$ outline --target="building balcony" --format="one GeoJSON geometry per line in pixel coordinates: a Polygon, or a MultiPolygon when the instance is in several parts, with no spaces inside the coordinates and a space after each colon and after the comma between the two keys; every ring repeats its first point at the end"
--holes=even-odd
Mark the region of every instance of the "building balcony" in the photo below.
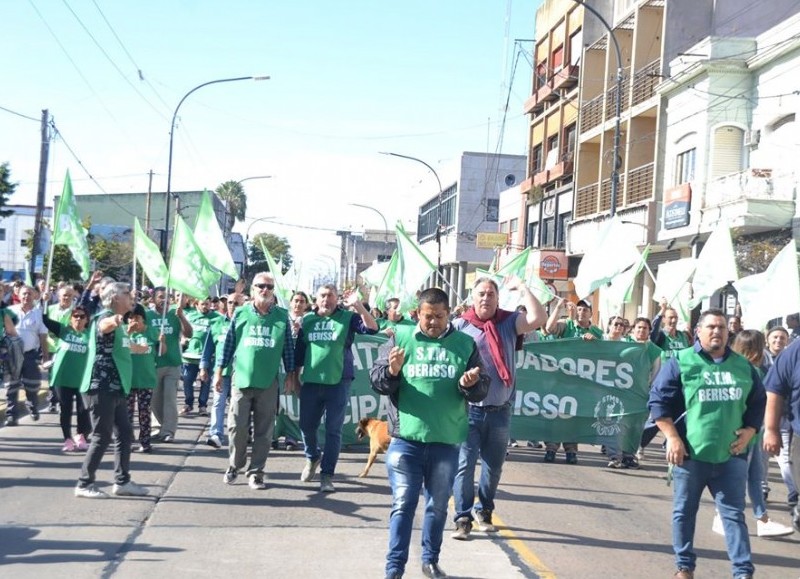
{"type": "Polygon", "coordinates": [[[604,95],[600,94],[587,102],[581,107],[580,116],[581,123],[580,128],[581,132],[584,133],[597,126],[603,121],[603,101],[604,95]]]}
{"type": "Polygon", "coordinates": [[[544,186],[563,177],[572,175],[574,169],[573,156],[573,152],[563,152],[559,158],[559,162],[547,169],[534,173],[532,179],[532,186],[544,186]]]}
{"type": "MultiPolygon", "coordinates": [[[[618,210],[617,215],[622,222],[625,239],[638,246],[654,243],[654,235],[656,220],[656,203],[648,202],[618,210]]],[[[596,241],[598,232],[602,224],[610,217],[607,213],[586,218],[577,218],[567,223],[567,255],[583,255],[596,241]]]]}
{"type": "Polygon", "coordinates": [[[649,163],[629,170],[626,176],[627,187],[625,193],[625,204],[631,204],[650,199],[653,197],[654,183],[654,163],[649,163]]]}
{"type": "Polygon", "coordinates": [[[520,185],[520,190],[521,194],[529,194],[533,186],[533,177],[529,177],[523,181],[520,185]]]}
{"type": "Polygon", "coordinates": [[[552,79],[552,87],[554,91],[565,90],[573,87],[577,85],[579,78],[579,65],[568,65],[555,74],[552,79]]]}
{"type": "Polygon", "coordinates": [[[537,102],[543,103],[549,101],[557,99],[559,95],[553,91],[552,79],[543,85],[537,90],[536,94],[537,98],[537,102]]]}
{"type": "Polygon", "coordinates": [[[544,106],[544,101],[539,102],[538,97],[538,91],[528,98],[526,100],[523,107],[524,114],[529,115],[533,115],[537,114],[543,110],[544,106]]]}
{"type": "Polygon", "coordinates": [[[711,230],[721,222],[726,222],[732,227],[742,228],[746,234],[790,226],[795,210],[795,196],[798,185],[797,175],[791,171],[775,172],[771,169],[748,168],[748,169],[712,180],[706,184],[702,199],[702,216],[701,227],[705,230],[711,230]]]}
{"type": "Polygon", "coordinates": [[[632,102],[633,106],[639,105],[652,97],[656,94],[655,87],[662,81],[661,70],[661,59],[656,59],[635,73],[633,79],[632,102]]]}

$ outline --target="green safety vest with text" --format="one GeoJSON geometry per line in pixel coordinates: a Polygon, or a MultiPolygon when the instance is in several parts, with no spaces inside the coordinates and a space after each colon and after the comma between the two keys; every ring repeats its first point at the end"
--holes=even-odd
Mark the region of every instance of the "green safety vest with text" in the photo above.
{"type": "Polygon", "coordinates": [[[235,312],[233,323],[236,335],[236,347],[233,365],[233,386],[239,389],[252,388],[266,389],[273,385],[278,374],[284,348],[288,323],[288,311],[274,304],[265,315],[260,314],[251,303],[235,312]]]}
{"type": "Polygon", "coordinates": [[[63,326],[57,341],[57,349],[54,355],[54,362],[51,373],[50,385],[54,387],[62,387],[80,389],[88,358],[90,330],[86,328],[81,332],[76,331],[70,326],[63,326]]]}
{"type": "Polygon", "coordinates": [[[344,348],[352,317],[354,312],[338,309],[329,316],[320,316],[313,312],[306,315],[303,319],[302,327],[306,348],[303,366],[303,382],[327,385],[335,385],[341,382],[344,368],[344,348]]]}

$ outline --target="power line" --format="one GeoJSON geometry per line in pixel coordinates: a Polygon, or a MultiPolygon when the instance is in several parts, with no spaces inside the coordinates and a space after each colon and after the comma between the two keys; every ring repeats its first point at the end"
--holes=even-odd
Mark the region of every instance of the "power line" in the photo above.
{"type": "Polygon", "coordinates": [[[39,123],[42,120],[18,112],[7,108],[0,105],[0,110],[2,110],[9,113],[19,117],[39,123]]]}
{"type": "Polygon", "coordinates": [[[135,86],[126,76],[116,63],[110,56],[72,8],[66,0],[62,0],[63,3],[96,46],[122,78],[147,105],[157,114],[166,121],[168,117],[156,108],[135,86]]]}

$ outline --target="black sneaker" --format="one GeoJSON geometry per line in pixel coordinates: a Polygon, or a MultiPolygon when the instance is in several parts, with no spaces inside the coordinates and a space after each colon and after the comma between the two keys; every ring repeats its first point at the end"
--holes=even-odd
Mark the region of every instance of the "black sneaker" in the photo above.
{"type": "Polygon", "coordinates": [[[455,523],[455,531],[451,535],[452,538],[458,540],[469,540],[469,535],[472,529],[472,521],[466,516],[457,519],[455,523]]]}
{"type": "Polygon", "coordinates": [[[59,410],[57,404],[50,404],[48,407],[48,413],[55,414],[59,412],[59,410]]]}
{"type": "Polygon", "coordinates": [[[238,476],[238,472],[236,468],[232,467],[229,467],[226,472],[224,476],[224,482],[229,485],[233,484],[236,480],[238,476]]]}
{"type": "Polygon", "coordinates": [[[5,422],[5,426],[12,427],[13,427],[18,425],[18,421],[16,417],[14,416],[7,416],[5,422]]]}
{"type": "Polygon", "coordinates": [[[640,467],[638,460],[633,456],[626,456],[622,458],[622,464],[624,468],[633,469],[639,469],[640,467]]]}
{"type": "Polygon", "coordinates": [[[475,528],[480,531],[490,533],[497,532],[497,528],[492,524],[492,511],[488,509],[474,509],[475,524],[475,528]]]}
{"type": "Polygon", "coordinates": [[[555,462],[556,456],[556,452],[552,450],[547,450],[545,453],[543,461],[547,463],[551,463],[555,462]]]}
{"type": "Polygon", "coordinates": [[[569,464],[574,465],[578,463],[578,460],[577,453],[573,452],[568,452],[567,451],[565,460],[567,464],[569,464]]]}
{"type": "Polygon", "coordinates": [[[35,422],[39,421],[40,419],[40,415],[38,409],[34,408],[33,406],[30,410],[31,419],[35,422]]]}

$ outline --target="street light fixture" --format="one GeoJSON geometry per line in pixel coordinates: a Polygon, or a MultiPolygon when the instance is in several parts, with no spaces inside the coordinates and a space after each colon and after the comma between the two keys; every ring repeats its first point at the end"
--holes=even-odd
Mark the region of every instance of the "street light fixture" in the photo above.
{"type": "Polygon", "coordinates": [[[380,216],[383,221],[384,225],[384,256],[388,255],[388,247],[389,243],[388,238],[388,233],[389,233],[387,220],[381,211],[372,206],[355,203],[349,203],[348,205],[352,206],[371,210],[375,212],[380,216]]]}
{"type": "Polygon", "coordinates": [[[582,6],[596,17],[608,32],[615,48],[617,63],[617,68],[615,94],[615,113],[616,117],[615,121],[613,147],[612,151],[613,159],[611,178],[611,189],[610,212],[611,217],[615,216],[618,196],[619,178],[619,169],[621,164],[621,160],[619,154],[621,135],[621,94],[623,77],[622,58],[622,52],[618,41],[611,27],[599,12],[593,7],[584,2],[584,0],[572,0],[582,6]]]}
{"type": "Polygon", "coordinates": [[[437,181],[439,189],[438,198],[436,231],[437,251],[437,274],[440,274],[441,264],[441,244],[442,222],[442,199],[443,193],[441,181],[436,171],[426,162],[418,158],[406,155],[390,152],[381,152],[379,154],[387,155],[415,161],[422,164],[432,172],[437,181]]]}
{"type": "Polygon", "coordinates": [[[219,79],[206,82],[195,87],[186,93],[179,102],[174,112],[171,123],[169,146],[167,182],[167,189],[165,197],[165,234],[163,240],[162,251],[165,259],[168,259],[168,237],[170,226],[170,210],[169,210],[171,198],[171,180],[173,153],[174,131],[177,115],[182,104],[192,93],[206,86],[215,84],[248,80],[268,80],[270,76],[246,76],[231,78],[219,79]]]}

